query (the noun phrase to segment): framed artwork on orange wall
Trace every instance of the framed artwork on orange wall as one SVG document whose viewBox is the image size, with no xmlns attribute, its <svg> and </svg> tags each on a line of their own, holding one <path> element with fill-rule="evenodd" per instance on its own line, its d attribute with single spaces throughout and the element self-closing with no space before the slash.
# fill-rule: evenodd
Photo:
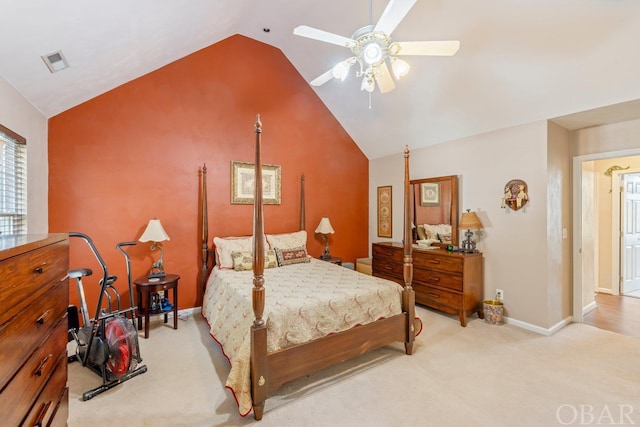
<svg viewBox="0 0 640 427">
<path fill-rule="evenodd" d="M 378 210 L 377 214 L 378 230 L 378 237 L 392 238 L 392 186 L 382 186 L 378 188 L 377 204 Z"/>
</svg>

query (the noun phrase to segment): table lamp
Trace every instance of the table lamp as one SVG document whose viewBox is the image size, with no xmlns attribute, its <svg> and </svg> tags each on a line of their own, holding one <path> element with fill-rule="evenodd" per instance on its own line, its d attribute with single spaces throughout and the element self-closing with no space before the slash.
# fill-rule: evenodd
<svg viewBox="0 0 640 427">
<path fill-rule="evenodd" d="M 476 252 L 476 243 L 470 239 L 474 233 L 470 230 L 477 230 L 482 228 L 483 226 L 480 220 L 475 212 L 472 212 L 468 209 L 467 211 L 462 213 L 461 219 L 459 225 L 459 229 L 468 229 L 465 233 L 466 238 L 462 243 L 462 251 L 470 253 Z"/>
<path fill-rule="evenodd" d="M 319 233 L 322 234 L 326 244 L 323 253 L 320 257 L 320 259 L 325 260 L 329 260 L 332 258 L 329 251 L 329 243 L 328 234 L 333 234 L 334 232 L 329 220 L 327 217 L 323 217 L 315 231 L 315 233 Z"/>
<path fill-rule="evenodd" d="M 164 269 L 163 260 L 164 252 L 162 246 L 158 242 L 168 241 L 170 238 L 164 229 L 159 219 L 154 218 L 150 220 L 145 230 L 138 240 L 141 242 L 146 242 L 151 241 L 153 242 L 150 248 L 151 252 L 159 248 L 161 253 L 161 254 L 158 260 L 152 264 L 148 278 L 162 278 L 166 276 Z"/>
</svg>

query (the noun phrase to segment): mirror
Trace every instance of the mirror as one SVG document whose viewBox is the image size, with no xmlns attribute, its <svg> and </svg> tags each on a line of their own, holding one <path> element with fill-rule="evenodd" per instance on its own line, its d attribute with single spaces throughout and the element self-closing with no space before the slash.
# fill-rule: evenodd
<svg viewBox="0 0 640 427">
<path fill-rule="evenodd" d="M 414 231 L 414 240 L 435 239 L 434 245 L 458 245 L 458 200 L 457 175 L 413 180 L 410 181 L 413 194 L 413 220 L 416 227 Z M 424 230 L 424 237 L 419 228 Z"/>
</svg>

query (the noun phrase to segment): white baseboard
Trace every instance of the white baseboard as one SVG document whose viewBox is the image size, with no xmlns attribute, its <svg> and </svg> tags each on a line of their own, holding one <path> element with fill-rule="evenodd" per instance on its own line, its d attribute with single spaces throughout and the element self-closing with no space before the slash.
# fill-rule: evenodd
<svg viewBox="0 0 640 427">
<path fill-rule="evenodd" d="M 505 317 L 504 319 L 505 323 L 509 324 L 543 335 L 548 336 L 552 335 L 567 325 L 572 322 L 572 316 L 569 316 L 551 327 L 552 328 L 545 328 L 525 322 L 516 319 Z"/>
<path fill-rule="evenodd" d="M 613 293 L 612 289 L 610 288 L 597 288 L 596 291 L 598 293 L 600 293 L 612 295 Z"/>
<path fill-rule="evenodd" d="M 187 319 L 194 314 L 200 314 L 201 312 L 201 307 L 192 307 L 194 308 L 179 309 L 178 312 L 178 319 L 182 320 L 186 320 Z M 170 312 L 167 312 L 168 319 L 172 319 L 173 317 L 173 311 L 168 311 Z M 166 313 L 156 313 L 151 315 L 152 316 L 162 315 Z"/>
<path fill-rule="evenodd" d="M 583 307 L 582 312 L 583 316 L 587 314 L 597 308 L 597 305 L 595 301 L 594 301 L 587 305 L 588 306 Z"/>
</svg>

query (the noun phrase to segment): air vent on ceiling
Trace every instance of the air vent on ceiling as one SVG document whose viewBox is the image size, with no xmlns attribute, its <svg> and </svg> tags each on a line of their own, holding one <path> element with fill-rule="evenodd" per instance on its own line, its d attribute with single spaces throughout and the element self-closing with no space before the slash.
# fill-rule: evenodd
<svg viewBox="0 0 640 427">
<path fill-rule="evenodd" d="M 42 56 L 42 58 L 52 74 L 53 73 L 60 71 L 69 67 L 68 63 L 62 51 L 58 51 Z"/>
</svg>

